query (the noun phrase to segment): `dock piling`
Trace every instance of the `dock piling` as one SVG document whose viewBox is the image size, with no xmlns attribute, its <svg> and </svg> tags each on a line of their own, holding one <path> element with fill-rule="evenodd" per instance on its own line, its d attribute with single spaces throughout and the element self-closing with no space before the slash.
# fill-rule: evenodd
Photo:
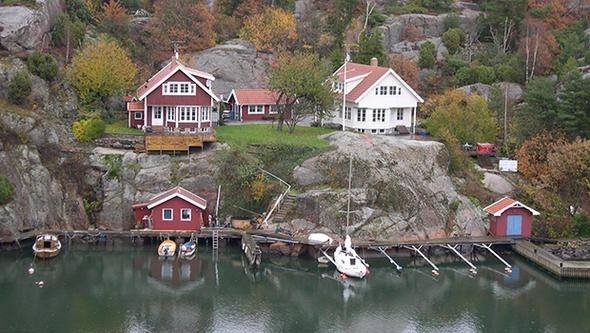
<svg viewBox="0 0 590 333">
<path fill-rule="evenodd" d="M 370 249 L 375 249 L 382 253 L 389 261 L 390 263 L 394 265 L 397 270 L 400 271 L 403 269 L 395 260 L 388 255 L 386 251 L 389 248 L 387 247 L 370 247 Z"/>
<path fill-rule="evenodd" d="M 425 259 L 427 263 L 431 265 L 433 269 L 432 272 L 434 275 L 438 275 L 439 273 L 439 268 L 424 254 L 421 250 L 423 246 L 421 245 L 418 247 L 417 247 L 413 245 L 409 246 L 405 246 L 403 247 L 414 251 L 424 258 Z"/>
<path fill-rule="evenodd" d="M 493 245 L 491 244 L 488 245 L 484 243 L 480 244 L 473 244 L 476 246 L 483 248 L 487 250 L 491 253 L 499 260 L 505 265 L 505 271 L 509 273 L 512 271 L 512 266 L 502 258 L 494 251 L 493 251 L 491 247 Z"/>
<path fill-rule="evenodd" d="M 450 250 L 456 254 L 458 256 L 466 263 L 470 266 L 471 269 L 470 270 L 471 273 L 476 274 L 477 272 L 477 267 L 475 266 L 456 249 L 457 245 L 453 246 L 449 245 L 450 244 L 446 244 L 444 245 L 440 245 Z"/>
</svg>

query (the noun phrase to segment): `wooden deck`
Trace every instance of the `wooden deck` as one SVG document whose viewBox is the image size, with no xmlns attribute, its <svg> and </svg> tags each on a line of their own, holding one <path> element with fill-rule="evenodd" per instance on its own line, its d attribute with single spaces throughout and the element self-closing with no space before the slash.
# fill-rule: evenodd
<svg viewBox="0 0 590 333">
<path fill-rule="evenodd" d="M 144 148 L 146 152 L 175 152 L 180 151 L 188 153 L 191 148 L 203 148 L 206 143 L 216 142 L 216 136 L 213 130 L 211 132 L 203 133 L 193 133 L 195 134 L 188 133 L 184 134 L 176 133 L 149 133 L 144 136 Z"/>
</svg>

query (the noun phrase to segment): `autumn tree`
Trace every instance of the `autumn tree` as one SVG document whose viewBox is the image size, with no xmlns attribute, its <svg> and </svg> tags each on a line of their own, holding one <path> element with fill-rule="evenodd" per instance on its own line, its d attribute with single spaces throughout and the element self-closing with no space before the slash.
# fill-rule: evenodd
<svg viewBox="0 0 590 333">
<path fill-rule="evenodd" d="M 215 2 L 214 10 L 215 22 L 215 31 L 219 40 L 226 40 L 237 37 L 240 29 L 243 25 L 245 18 L 253 16 L 262 12 L 265 7 L 265 0 L 246 0 L 242 1 L 238 0 L 220 0 Z"/>
<path fill-rule="evenodd" d="M 572 20 L 572 16 L 568 10 L 566 2 L 561 0 L 528 0 L 529 13 L 533 16 L 543 20 L 544 23 L 552 29 L 561 29 L 568 25 Z"/>
<path fill-rule="evenodd" d="M 68 76 L 72 85 L 77 91 L 83 103 L 87 103 L 101 102 L 104 98 L 114 94 L 119 94 L 132 87 L 134 78 L 136 74 L 136 68 L 124 49 L 115 41 L 109 38 L 105 35 L 100 35 L 96 41 L 88 44 L 77 54 L 73 58 L 72 63 L 68 70 Z"/>
<path fill-rule="evenodd" d="M 197 51 L 212 47 L 215 43 L 216 36 L 213 30 L 214 19 L 209 9 L 203 2 L 190 0 L 157 0 L 154 4 L 154 17 L 150 25 L 150 29 L 153 37 L 153 44 L 167 51 L 171 49 L 174 43 L 178 43 L 185 51 Z"/>
<path fill-rule="evenodd" d="M 537 19 L 528 18 L 524 22 L 525 26 L 524 30 L 525 36 L 521 39 L 519 51 L 522 56 L 525 60 L 525 64 L 526 80 L 528 81 L 532 79 L 534 75 L 540 74 L 541 75 L 549 74 L 552 68 L 553 57 L 557 54 L 559 47 L 554 36 L 543 22 Z"/>
<path fill-rule="evenodd" d="M 486 101 L 482 96 L 476 95 L 468 95 L 464 92 L 460 90 L 450 90 L 443 94 L 430 98 L 425 108 L 430 112 L 430 116 L 425 121 L 426 126 L 433 136 L 437 136 L 444 131 L 448 131 L 462 143 L 489 142 L 494 142 L 498 133 L 498 126 L 495 118 Z"/>
<path fill-rule="evenodd" d="M 393 69 L 400 77 L 414 89 L 417 89 L 419 81 L 419 69 L 416 63 L 410 59 L 403 56 L 399 54 L 391 54 L 389 57 L 389 67 Z"/>
<path fill-rule="evenodd" d="M 258 50 L 273 51 L 278 51 L 292 49 L 297 39 L 297 24 L 293 15 L 285 10 L 277 7 L 268 7 L 262 13 L 249 17 L 245 20 L 244 25 L 239 33 L 240 38 L 248 40 L 254 44 Z"/>
<path fill-rule="evenodd" d="M 314 116 L 322 118 L 331 111 L 334 105 L 334 97 L 329 83 L 326 79 L 330 72 L 328 66 L 321 61 L 317 55 L 309 53 L 282 53 L 277 58 L 275 63 L 270 67 L 269 76 L 269 88 L 277 93 L 278 121 L 278 130 L 282 129 L 283 123 L 287 123 L 289 130 L 293 131 L 297 123 L 305 116 Z"/>
<path fill-rule="evenodd" d="M 130 18 L 125 9 L 118 0 L 109 0 L 108 2 L 104 3 L 102 7 L 102 11 L 100 15 L 100 27 L 104 32 L 109 33 L 113 35 L 118 37 L 123 36 L 128 33 L 129 27 Z"/>
</svg>

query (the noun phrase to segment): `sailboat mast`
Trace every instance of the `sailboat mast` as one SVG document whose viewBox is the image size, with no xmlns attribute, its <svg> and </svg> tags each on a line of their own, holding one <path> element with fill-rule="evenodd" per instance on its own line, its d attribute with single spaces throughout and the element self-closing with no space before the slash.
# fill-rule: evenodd
<svg viewBox="0 0 590 333">
<path fill-rule="evenodd" d="M 348 190 L 347 208 L 346 225 L 346 234 L 348 234 L 348 230 L 350 217 L 350 210 L 351 192 L 352 172 L 352 154 L 350 155 L 349 164 L 349 171 Z"/>
</svg>

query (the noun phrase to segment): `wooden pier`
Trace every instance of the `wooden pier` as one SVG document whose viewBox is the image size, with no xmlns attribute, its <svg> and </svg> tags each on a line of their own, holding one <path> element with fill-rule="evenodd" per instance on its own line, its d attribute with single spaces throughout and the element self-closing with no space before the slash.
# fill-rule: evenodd
<svg viewBox="0 0 590 333">
<path fill-rule="evenodd" d="M 554 255 L 548 251 L 538 246 L 527 240 L 518 240 L 513 246 L 514 251 L 543 268 L 559 277 L 566 278 L 590 278 L 590 262 L 586 261 L 571 261 L 565 260 Z"/>
<path fill-rule="evenodd" d="M 191 148 L 203 148 L 206 143 L 216 142 L 216 137 L 215 133 L 212 129 L 210 132 L 196 133 L 162 133 L 164 132 L 146 134 L 144 138 L 144 150 L 147 152 L 173 152 L 180 151 L 189 153 Z"/>
</svg>

